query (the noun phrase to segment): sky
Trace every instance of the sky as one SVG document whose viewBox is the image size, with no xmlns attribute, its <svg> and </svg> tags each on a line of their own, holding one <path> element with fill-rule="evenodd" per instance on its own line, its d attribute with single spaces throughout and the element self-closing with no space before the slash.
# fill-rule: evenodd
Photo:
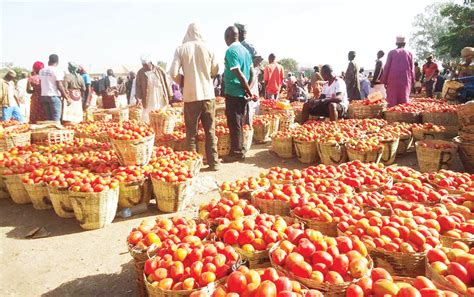
<svg viewBox="0 0 474 297">
<path fill-rule="evenodd" d="M 123 65 L 139 68 L 141 54 L 150 54 L 154 61 L 161 60 L 171 64 L 176 47 L 180 45 L 189 24 L 195 22 L 200 25 L 203 35 L 219 61 L 222 61 L 227 47 L 224 41 L 224 30 L 235 22 L 245 23 L 248 27 L 247 39 L 265 59 L 273 52 L 278 58 L 291 57 L 298 61 L 300 66 L 309 67 L 322 64 L 331 64 L 338 73 L 347 67 L 347 52 L 354 49 L 357 54 L 356 60 L 360 67 L 373 70 L 377 51 L 381 49 L 387 52 L 394 48 L 396 35 L 404 35 L 408 39 L 413 30 L 412 23 L 415 15 L 422 12 L 426 6 L 434 2 L 429 0 L 318 0 L 270 1 L 264 0 L 178 1 L 61 1 L 41 1 L 29 2 L 0 0 L 0 63 L 10 62 L 29 69 L 37 59 L 46 63 L 49 53 L 59 54 L 61 67 L 65 68 L 68 61 L 75 61 L 93 72 L 103 72 L 110 67 L 114 68 Z"/>
</svg>

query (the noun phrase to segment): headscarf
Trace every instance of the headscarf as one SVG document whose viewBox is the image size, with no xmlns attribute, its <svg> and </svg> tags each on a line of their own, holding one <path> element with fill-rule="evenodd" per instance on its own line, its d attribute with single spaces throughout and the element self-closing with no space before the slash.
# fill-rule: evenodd
<svg viewBox="0 0 474 297">
<path fill-rule="evenodd" d="M 203 38 L 202 38 L 199 26 L 195 23 L 191 23 L 188 27 L 187 31 L 183 39 L 183 43 L 195 41 L 203 41 Z"/>
<path fill-rule="evenodd" d="M 79 81 L 81 77 L 79 71 L 79 65 L 73 62 L 69 62 L 68 65 L 68 70 L 75 79 L 77 83 Z"/>
<path fill-rule="evenodd" d="M 44 68 L 44 64 L 42 62 L 38 61 L 34 63 L 32 67 L 34 73 L 39 73 L 40 70 Z"/>
<path fill-rule="evenodd" d="M 151 63 L 152 62 L 151 57 L 149 54 L 142 54 L 140 58 L 142 65 L 145 64 Z"/>
</svg>

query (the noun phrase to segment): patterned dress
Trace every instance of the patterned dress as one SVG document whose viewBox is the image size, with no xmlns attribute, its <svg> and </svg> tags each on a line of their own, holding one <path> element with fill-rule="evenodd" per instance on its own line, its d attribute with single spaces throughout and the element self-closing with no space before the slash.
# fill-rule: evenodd
<svg viewBox="0 0 474 297">
<path fill-rule="evenodd" d="M 28 82 L 32 89 L 31 101 L 30 110 L 30 115 L 29 119 L 30 123 L 34 124 L 38 122 L 38 121 L 42 121 L 46 120 L 46 117 L 44 109 L 42 104 L 40 100 L 41 92 L 41 88 L 40 79 L 39 75 L 34 75 L 30 77 Z"/>
</svg>

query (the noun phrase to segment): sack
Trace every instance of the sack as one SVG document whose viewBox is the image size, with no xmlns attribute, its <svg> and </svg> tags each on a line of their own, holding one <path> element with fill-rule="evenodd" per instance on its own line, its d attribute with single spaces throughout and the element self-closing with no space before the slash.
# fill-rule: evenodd
<svg viewBox="0 0 474 297">
<path fill-rule="evenodd" d="M 82 95 L 80 90 L 78 89 L 68 89 L 68 94 L 71 99 L 75 101 L 78 101 L 82 99 Z"/>
</svg>

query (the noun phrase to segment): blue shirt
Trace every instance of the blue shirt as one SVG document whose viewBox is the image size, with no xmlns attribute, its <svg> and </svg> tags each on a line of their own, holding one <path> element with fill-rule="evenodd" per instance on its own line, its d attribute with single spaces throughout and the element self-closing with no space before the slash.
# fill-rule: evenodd
<svg viewBox="0 0 474 297">
<path fill-rule="evenodd" d="M 86 86 L 89 85 L 91 85 L 91 79 L 89 74 L 87 73 L 85 73 L 81 75 L 83 79 Z"/>
<path fill-rule="evenodd" d="M 239 97 L 245 97 L 245 91 L 239 80 L 235 74 L 231 70 L 236 68 L 240 69 L 247 81 L 250 79 L 250 69 L 252 65 L 252 59 L 250 54 L 248 50 L 239 42 L 235 42 L 230 45 L 226 52 L 225 57 L 224 84 L 225 94 L 230 96 Z"/>
</svg>

